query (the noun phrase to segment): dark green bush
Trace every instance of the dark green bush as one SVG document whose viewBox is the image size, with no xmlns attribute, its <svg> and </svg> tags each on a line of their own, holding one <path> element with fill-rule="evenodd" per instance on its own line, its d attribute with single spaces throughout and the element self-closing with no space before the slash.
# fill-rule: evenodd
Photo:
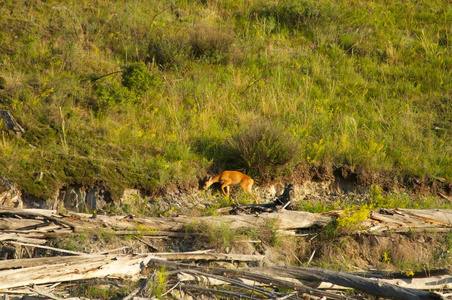
<svg viewBox="0 0 452 300">
<path fill-rule="evenodd" d="M 122 72 L 122 85 L 126 87 L 131 91 L 135 92 L 137 95 L 141 95 L 151 88 L 156 85 L 156 77 L 152 75 L 149 71 L 147 67 L 143 62 L 134 64 L 123 67 Z"/>
<path fill-rule="evenodd" d="M 127 88 L 117 83 L 103 83 L 95 86 L 94 93 L 97 99 L 97 109 L 104 110 L 115 107 L 115 106 L 136 101 L 137 97 L 134 91 Z"/>
<path fill-rule="evenodd" d="M 249 173 L 263 178 L 280 175 L 278 174 L 289 166 L 299 152 L 299 146 L 296 141 L 283 130 L 271 123 L 253 123 L 242 132 L 236 135 L 228 141 L 230 151 L 228 159 L 235 169 L 244 169 Z"/>
</svg>

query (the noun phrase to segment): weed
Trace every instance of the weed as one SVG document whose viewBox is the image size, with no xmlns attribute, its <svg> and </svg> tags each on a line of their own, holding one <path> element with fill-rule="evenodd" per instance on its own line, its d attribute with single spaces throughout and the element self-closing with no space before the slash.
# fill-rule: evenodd
<svg viewBox="0 0 452 300">
<path fill-rule="evenodd" d="M 387 264 L 387 265 L 391 264 L 391 262 L 390 253 L 389 253 L 385 251 L 386 252 L 383 252 L 381 259 L 381 261 Z"/>
<path fill-rule="evenodd" d="M 361 223 L 366 220 L 370 215 L 372 207 L 366 204 L 364 204 L 359 207 L 354 205 L 345 207 L 342 215 L 337 218 L 337 224 L 338 228 L 358 229 L 362 229 L 361 227 Z"/>
<path fill-rule="evenodd" d="M 110 284 L 105 284 L 100 280 L 95 280 L 82 284 L 73 285 L 69 287 L 69 291 L 71 295 L 91 299 L 121 299 L 129 294 L 133 286 L 129 283 L 125 284 L 123 283 L 119 288 Z"/>
<path fill-rule="evenodd" d="M 261 239 L 267 243 L 272 246 L 281 246 L 283 242 L 283 240 L 278 232 L 278 219 L 267 219 L 264 225 L 260 230 L 258 234 Z"/>
<path fill-rule="evenodd" d="M 166 292 L 167 288 L 167 284 L 168 272 L 163 266 L 160 270 L 155 270 L 154 274 L 152 275 L 152 279 L 149 284 L 150 285 L 150 289 L 151 295 L 157 297 L 158 299 L 162 299 L 162 296 L 164 292 Z"/>
</svg>

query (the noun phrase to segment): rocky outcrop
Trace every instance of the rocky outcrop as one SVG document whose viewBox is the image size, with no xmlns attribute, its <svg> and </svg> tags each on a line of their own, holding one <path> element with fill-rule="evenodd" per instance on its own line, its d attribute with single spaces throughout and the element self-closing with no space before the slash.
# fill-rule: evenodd
<svg viewBox="0 0 452 300">
<path fill-rule="evenodd" d="M 9 111 L 5 110 L 0 110 L 0 118 L 3 122 L 4 126 L 9 130 L 13 131 L 17 136 L 21 137 L 22 135 L 25 131 L 24 130 Z"/>
<path fill-rule="evenodd" d="M 11 181 L 8 179 L 4 178 L 0 178 L 0 206 L 5 206 L 17 208 L 23 209 L 22 195 L 22 192 L 17 188 L 16 184 Z"/>
<path fill-rule="evenodd" d="M 89 187 L 78 185 L 72 185 L 64 188 L 59 191 L 58 195 L 56 200 L 58 204 L 57 206 L 62 206 L 66 209 L 77 212 L 88 212 L 101 211 L 108 202 L 111 202 L 111 198 L 110 194 L 106 189 L 103 181 L 100 181 L 93 186 Z"/>
</svg>

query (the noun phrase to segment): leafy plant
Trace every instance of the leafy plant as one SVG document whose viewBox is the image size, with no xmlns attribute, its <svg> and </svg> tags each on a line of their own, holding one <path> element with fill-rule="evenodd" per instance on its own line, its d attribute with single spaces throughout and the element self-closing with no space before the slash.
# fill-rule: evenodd
<svg viewBox="0 0 452 300">
<path fill-rule="evenodd" d="M 167 289 L 167 284 L 168 272 L 163 266 L 160 270 L 155 270 L 154 274 L 152 276 L 152 281 L 150 281 L 149 286 L 150 284 L 150 289 L 151 295 L 157 297 L 158 299 L 162 299 L 163 294 L 165 293 Z"/>
</svg>

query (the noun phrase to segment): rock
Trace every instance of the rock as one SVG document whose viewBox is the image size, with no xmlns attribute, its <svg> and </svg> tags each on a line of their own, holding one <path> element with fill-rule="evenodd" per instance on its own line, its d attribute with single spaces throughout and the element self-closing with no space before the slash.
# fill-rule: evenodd
<svg viewBox="0 0 452 300">
<path fill-rule="evenodd" d="M 95 211 L 101 211 L 104 207 L 107 202 L 111 201 L 111 196 L 105 189 L 104 185 L 102 181 L 99 181 L 96 185 L 92 187 L 88 187 L 80 185 L 72 185 L 64 188 L 60 190 L 57 199 L 59 206 L 63 205 L 67 210 L 78 212 L 91 213 Z"/>
<path fill-rule="evenodd" d="M 23 136 L 22 135 L 25 131 L 18 123 L 10 112 L 6 110 L 0 110 L 0 117 L 3 121 L 3 123 L 6 127 L 7 129 L 12 131 L 19 137 Z"/>
<path fill-rule="evenodd" d="M 17 188 L 16 184 L 11 181 L 8 179 L 4 178 L 0 178 L 0 206 L 7 206 L 22 209 L 23 207 L 22 196 L 22 192 Z"/>
</svg>

